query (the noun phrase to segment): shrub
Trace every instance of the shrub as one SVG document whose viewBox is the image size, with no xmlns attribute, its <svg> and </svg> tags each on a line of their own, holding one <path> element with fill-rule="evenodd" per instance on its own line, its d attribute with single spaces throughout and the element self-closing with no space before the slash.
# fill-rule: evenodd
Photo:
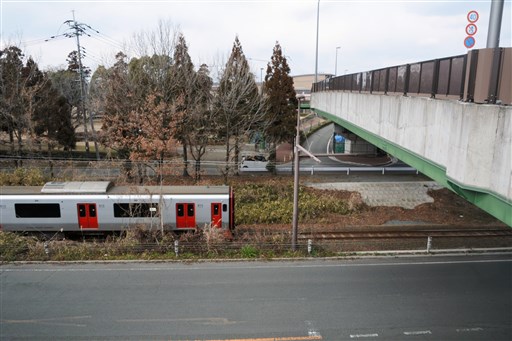
<svg viewBox="0 0 512 341">
<path fill-rule="evenodd" d="M 257 258 L 259 255 L 259 250 L 253 246 L 250 245 L 246 245 L 242 247 L 240 251 L 241 257 L 246 258 Z"/>
<path fill-rule="evenodd" d="M 32 186 L 37 186 L 45 184 L 45 178 L 40 170 L 36 169 L 17 168 L 14 172 L 10 173 L 0 173 L 0 185 L 5 186 L 15 186 L 19 185 Z"/>
<path fill-rule="evenodd" d="M 290 184 L 282 184 L 272 181 L 266 184 L 250 184 L 242 186 L 236 189 L 237 200 L 236 201 L 236 224 L 270 224 L 291 223 L 293 211 L 293 186 Z M 312 220 L 320 218 L 328 214 L 347 214 L 349 210 L 347 203 L 331 194 L 327 191 L 314 191 L 305 187 L 299 187 L 299 218 L 303 220 Z"/>
</svg>

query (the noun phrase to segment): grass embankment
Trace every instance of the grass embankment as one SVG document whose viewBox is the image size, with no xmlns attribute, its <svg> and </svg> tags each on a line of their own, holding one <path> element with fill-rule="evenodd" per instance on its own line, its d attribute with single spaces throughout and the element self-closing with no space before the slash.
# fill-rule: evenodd
<svg viewBox="0 0 512 341">
<path fill-rule="evenodd" d="M 195 260 L 201 258 L 257 258 L 292 257 L 308 254 L 303 245 L 298 251 L 290 252 L 290 237 L 288 233 L 269 233 L 272 225 L 287 224 L 291 222 L 293 207 L 293 185 L 288 177 L 275 180 L 256 181 L 252 179 L 248 181 L 238 180 L 233 185 L 236 197 L 236 221 L 237 229 L 232 239 L 227 240 L 221 230 L 202 227 L 195 233 L 174 234 L 157 231 L 149 231 L 143 226 L 138 226 L 120 236 L 111 236 L 104 240 L 61 240 L 58 236 L 42 238 L 6 232 L 0 232 L 0 261 L 6 262 L 15 261 L 44 261 L 48 260 L 59 261 L 157 259 L 172 260 L 176 259 Z M 349 203 L 337 192 L 315 190 L 310 188 L 300 187 L 300 222 L 320 222 L 330 216 L 350 213 Z M 313 255 L 326 255 L 330 254 L 316 248 Z M 256 229 L 252 227 L 259 224 L 266 225 L 266 228 Z M 178 254 L 176 254 L 175 241 L 178 241 Z"/>
</svg>

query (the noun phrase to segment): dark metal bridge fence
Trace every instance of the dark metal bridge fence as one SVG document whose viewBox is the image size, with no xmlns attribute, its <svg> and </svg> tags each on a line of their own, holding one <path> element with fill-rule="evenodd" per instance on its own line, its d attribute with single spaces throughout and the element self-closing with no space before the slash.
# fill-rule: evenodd
<svg viewBox="0 0 512 341">
<path fill-rule="evenodd" d="M 466 54 L 390 67 L 329 78 L 323 81 L 313 84 L 311 92 L 338 90 L 362 93 L 387 94 L 399 94 L 413 96 L 422 96 L 434 98 L 453 98 L 471 102 L 512 104 L 508 94 L 511 90 L 509 73 L 512 67 L 512 48 L 498 48 L 496 49 L 473 50 Z"/>
</svg>

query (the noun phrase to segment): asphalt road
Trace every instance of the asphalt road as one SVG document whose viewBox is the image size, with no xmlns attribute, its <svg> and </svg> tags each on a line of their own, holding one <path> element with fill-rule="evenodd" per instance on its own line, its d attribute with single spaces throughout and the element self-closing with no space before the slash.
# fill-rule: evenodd
<svg viewBox="0 0 512 341">
<path fill-rule="evenodd" d="M 0 270 L 1 287 L 0 339 L 69 340 L 154 340 L 248 340 L 264 341 L 373 339 L 378 340 L 420 339 L 439 340 L 459 339 L 484 340 L 512 340 L 512 255 L 504 256 L 429 257 L 356 260 L 276 262 L 197 263 L 193 264 L 151 263 L 80 264 L 64 265 L 1 265 Z"/>
</svg>

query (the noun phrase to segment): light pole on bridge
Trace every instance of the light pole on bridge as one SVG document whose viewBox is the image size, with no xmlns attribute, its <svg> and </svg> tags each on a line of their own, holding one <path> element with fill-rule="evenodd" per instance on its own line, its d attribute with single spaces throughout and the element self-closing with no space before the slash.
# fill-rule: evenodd
<svg viewBox="0 0 512 341">
<path fill-rule="evenodd" d="M 339 45 L 337 48 L 336 46 L 336 50 L 335 65 L 335 78 L 337 75 L 337 69 L 338 55 L 338 51 L 341 47 Z"/>
</svg>

